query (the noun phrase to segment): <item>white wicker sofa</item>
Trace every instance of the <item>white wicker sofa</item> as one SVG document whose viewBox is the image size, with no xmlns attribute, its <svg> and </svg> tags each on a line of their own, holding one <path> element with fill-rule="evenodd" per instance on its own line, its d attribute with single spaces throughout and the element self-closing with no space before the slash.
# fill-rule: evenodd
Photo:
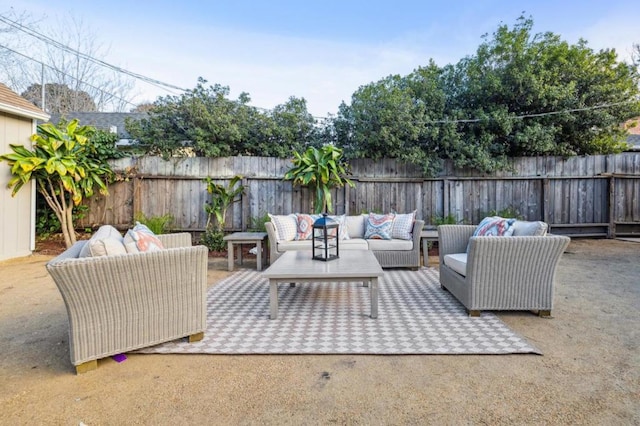
<svg viewBox="0 0 640 426">
<path fill-rule="evenodd" d="M 537 311 L 540 316 L 549 316 L 553 307 L 554 284 L 556 268 L 560 258 L 570 241 L 569 237 L 546 234 L 547 225 L 542 222 L 536 222 L 544 226 L 544 235 L 526 235 L 516 232 L 511 236 L 490 237 L 486 236 L 473 236 L 476 226 L 472 225 L 442 225 L 438 227 L 439 268 L 440 284 L 464 305 L 470 316 L 479 316 L 482 310 L 526 310 Z M 530 227 L 530 223 L 524 223 L 524 227 Z"/>
<path fill-rule="evenodd" d="M 371 250 L 383 268 L 402 267 L 416 269 L 420 267 L 420 246 L 421 232 L 424 225 L 424 220 L 414 220 L 411 231 L 410 239 L 365 239 L 365 215 L 345 216 L 344 225 L 347 229 L 348 239 L 339 239 L 339 250 Z M 265 223 L 269 241 L 270 262 L 274 262 L 282 253 L 292 250 L 312 250 L 312 240 L 282 239 L 273 222 L 269 221 Z"/>
<path fill-rule="evenodd" d="M 70 358 L 78 374 L 97 368 L 98 359 L 189 336 L 190 341 L 202 340 L 206 326 L 206 298 L 208 249 L 204 246 L 192 246 L 190 233 L 156 235 L 165 249 L 149 252 L 79 256 L 86 253 L 90 240 L 79 241 L 60 255 L 47 263 L 46 267 L 62 295 L 68 313 Z M 117 240 L 111 240 L 111 248 L 117 247 Z"/>
</svg>

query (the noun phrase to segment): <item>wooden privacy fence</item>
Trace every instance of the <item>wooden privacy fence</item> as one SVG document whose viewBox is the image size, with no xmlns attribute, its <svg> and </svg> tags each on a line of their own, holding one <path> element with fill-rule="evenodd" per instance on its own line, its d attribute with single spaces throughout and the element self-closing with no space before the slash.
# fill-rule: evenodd
<svg viewBox="0 0 640 426">
<path fill-rule="evenodd" d="M 436 178 L 425 177 L 418 167 L 387 159 L 379 161 L 357 160 L 350 162 L 355 188 L 344 187 L 333 191 L 336 214 L 355 214 L 369 211 L 402 213 L 417 210 L 417 216 L 430 224 L 437 218 L 451 217 L 460 222 L 476 224 L 489 212 L 515 208 L 526 220 L 543 220 L 550 224 L 554 233 L 578 236 L 608 236 L 640 235 L 640 153 L 624 153 L 616 155 L 575 157 L 564 159 L 557 157 L 536 157 L 518 158 L 511 161 L 511 171 L 478 176 L 469 171 L 456 169 L 448 162 Z M 268 213 L 279 214 L 312 211 L 312 198 L 309 189 L 294 186 L 281 178 L 291 166 L 290 160 L 265 157 L 237 157 L 222 158 L 181 158 L 165 161 L 158 157 L 127 158 L 113 161 L 111 166 L 124 178 L 109 187 L 110 196 L 96 196 L 88 201 L 89 213 L 78 224 L 83 227 L 94 227 L 107 222 L 126 229 L 133 223 L 135 214 L 140 212 L 149 217 L 170 214 L 175 218 L 175 230 L 203 232 L 208 218 L 203 208 L 209 198 L 203 178 L 210 177 L 225 186 L 234 175 L 242 175 L 246 190 L 228 210 L 225 231 L 247 230 Z"/>
</svg>

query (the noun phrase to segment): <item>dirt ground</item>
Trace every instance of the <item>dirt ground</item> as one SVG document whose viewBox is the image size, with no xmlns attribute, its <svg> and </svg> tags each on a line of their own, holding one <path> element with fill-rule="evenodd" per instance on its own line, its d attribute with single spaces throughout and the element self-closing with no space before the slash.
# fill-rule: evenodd
<svg viewBox="0 0 640 426">
<path fill-rule="evenodd" d="M 78 376 L 69 360 L 67 317 L 64 304 L 44 265 L 53 256 L 40 254 L 0 263 L 0 425 L 39 424 L 71 425 L 172 424 L 535 424 L 640 425 L 640 243 L 611 240 L 573 240 L 563 257 L 558 271 L 553 318 L 544 319 L 527 312 L 497 314 L 501 319 L 543 351 L 544 355 L 317 356 L 131 355 L 121 364 L 110 358 L 100 360 L 98 369 Z M 211 286 L 227 275 L 225 259 L 211 258 L 208 279 Z M 256 267 L 247 261 L 243 267 Z"/>
</svg>

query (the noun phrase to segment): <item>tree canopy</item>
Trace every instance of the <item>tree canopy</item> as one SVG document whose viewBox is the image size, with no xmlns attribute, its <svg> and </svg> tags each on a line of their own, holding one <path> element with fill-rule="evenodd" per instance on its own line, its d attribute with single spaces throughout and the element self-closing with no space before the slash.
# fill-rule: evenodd
<svg viewBox="0 0 640 426">
<path fill-rule="evenodd" d="M 639 85 L 640 79 L 636 65 L 619 62 L 614 49 L 592 50 L 583 39 L 572 45 L 553 33 L 533 34 L 533 19 L 521 17 L 512 28 L 503 24 L 491 35 L 485 35 L 475 54 L 465 57 L 457 63 L 440 67 L 432 61 L 407 75 L 392 75 L 360 87 L 352 95 L 350 104 L 341 103 L 338 114 L 319 124 L 308 112 L 305 99 L 292 97 L 286 103 L 268 111 L 249 106 L 250 96 L 244 92 L 237 100 L 228 99 L 229 88 L 221 85 L 207 86 L 202 78 L 195 88 L 182 95 L 159 98 L 149 110 L 150 119 L 129 123 L 128 131 L 152 152 L 168 156 L 187 146 L 200 156 L 255 155 L 288 157 L 309 147 L 330 143 L 344 150 L 345 158 L 396 158 L 406 162 L 421 165 L 426 173 L 435 173 L 443 159 L 453 160 L 455 165 L 487 172 L 503 168 L 508 157 L 547 155 L 565 156 L 616 153 L 625 148 L 623 121 L 640 114 Z"/>
<path fill-rule="evenodd" d="M 196 155 L 212 157 L 242 155 L 253 155 L 286 157 L 310 144 L 316 135 L 315 119 L 307 112 L 306 100 L 292 97 L 284 104 L 276 106 L 272 111 L 264 111 L 249 105 L 250 99 L 248 93 L 242 93 L 237 100 L 228 99 L 229 87 L 218 85 L 206 86 L 207 81 L 200 78 L 196 87 L 179 96 L 160 97 L 149 110 L 149 118 L 136 121 L 128 121 L 126 126 L 129 133 L 150 152 L 168 157 L 189 147 Z"/>
</svg>

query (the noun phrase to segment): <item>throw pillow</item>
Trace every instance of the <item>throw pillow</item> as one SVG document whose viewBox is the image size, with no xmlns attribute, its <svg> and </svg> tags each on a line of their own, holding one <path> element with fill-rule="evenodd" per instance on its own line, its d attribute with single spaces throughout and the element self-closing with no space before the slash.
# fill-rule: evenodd
<svg viewBox="0 0 640 426">
<path fill-rule="evenodd" d="M 164 249 L 162 242 L 157 237 L 146 225 L 136 222 L 136 224 L 132 229 L 128 230 L 124 238 L 124 243 L 127 253 L 146 252 L 152 252 Z"/>
<path fill-rule="evenodd" d="M 412 234 L 413 227 L 417 210 L 415 210 L 411 213 L 407 214 L 395 214 L 393 222 L 391 236 L 393 238 L 405 240 L 412 240 L 413 237 Z"/>
<path fill-rule="evenodd" d="M 296 239 L 298 224 L 297 218 L 295 214 L 283 215 L 276 215 L 268 214 L 275 228 L 279 241 L 292 241 Z"/>
<path fill-rule="evenodd" d="M 110 225 L 104 225 L 99 228 L 85 244 L 79 253 L 79 257 L 92 257 L 125 254 L 127 253 L 123 241 L 123 237 L 117 229 Z"/>
<path fill-rule="evenodd" d="M 516 219 L 507 219 L 497 216 L 487 217 L 483 219 L 474 231 L 473 236 L 510 236 L 514 233 L 512 227 Z"/>
<path fill-rule="evenodd" d="M 313 225 L 316 220 L 322 216 L 319 214 L 296 214 L 297 222 L 297 233 L 295 239 L 300 240 L 304 240 L 311 239 L 313 234 Z"/>
<path fill-rule="evenodd" d="M 332 219 L 338 223 L 338 233 L 339 231 L 338 239 L 341 240 L 346 240 L 350 239 L 347 226 L 346 223 L 346 215 L 332 216 L 327 216 Z"/>
<path fill-rule="evenodd" d="M 513 236 L 542 236 L 546 235 L 548 227 L 547 223 L 540 221 L 524 221 L 516 220 L 512 227 L 513 229 Z"/>
<path fill-rule="evenodd" d="M 365 228 L 365 222 L 368 215 L 361 214 L 357 215 L 346 216 L 345 223 L 346 224 L 349 237 L 349 239 L 356 238 L 364 238 Z"/>
<path fill-rule="evenodd" d="M 394 213 L 384 214 L 369 213 L 368 217 L 365 224 L 365 239 L 381 239 L 388 240 L 392 239 L 391 234 L 394 216 Z"/>
</svg>

